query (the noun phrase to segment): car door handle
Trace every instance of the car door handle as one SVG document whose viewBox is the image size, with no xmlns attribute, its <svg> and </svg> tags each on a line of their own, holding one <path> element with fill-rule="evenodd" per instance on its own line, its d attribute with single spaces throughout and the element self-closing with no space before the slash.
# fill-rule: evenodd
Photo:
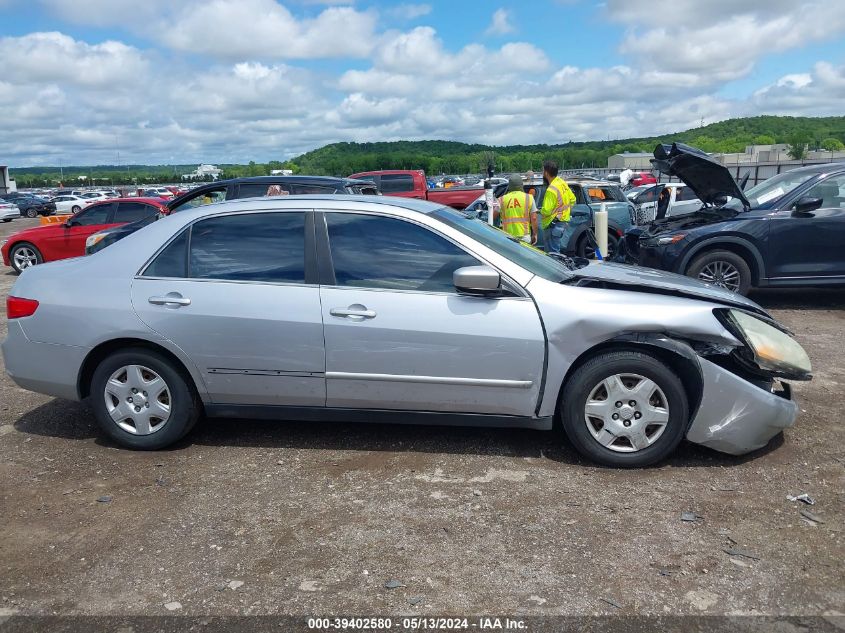
<svg viewBox="0 0 845 633">
<path fill-rule="evenodd" d="M 346 308 L 334 308 L 330 310 L 330 315 L 338 317 L 356 320 L 371 319 L 377 316 L 376 312 L 368 309 L 364 306 L 355 304 Z"/>
<path fill-rule="evenodd" d="M 148 299 L 149 303 L 155 305 L 162 305 L 178 307 L 181 306 L 187 306 L 191 304 L 191 300 L 182 296 L 180 293 L 172 292 L 164 296 L 153 296 Z"/>
</svg>

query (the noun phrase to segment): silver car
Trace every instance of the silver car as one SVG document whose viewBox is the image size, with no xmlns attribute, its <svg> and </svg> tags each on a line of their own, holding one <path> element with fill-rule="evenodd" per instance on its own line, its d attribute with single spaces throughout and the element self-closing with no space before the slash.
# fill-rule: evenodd
<svg viewBox="0 0 845 633">
<path fill-rule="evenodd" d="M 8 302 L 9 328 L 2 350 L 10 377 L 26 389 L 73 400 L 88 399 L 103 431 L 122 446 L 138 449 L 159 449 L 184 437 L 201 416 L 310 420 L 331 419 L 552 429 L 558 419 L 572 444 L 587 457 L 610 466 L 643 466 L 668 456 L 683 438 L 733 455 L 755 450 L 795 421 L 797 408 L 783 379 L 809 380 L 811 368 L 805 351 L 755 303 L 735 294 L 678 275 L 605 263 L 576 268 L 570 260 L 558 261 L 461 212 L 422 201 L 341 196 L 292 196 L 223 202 L 170 216 L 89 257 L 60 261 L 28 269 L 17 279 Z"/>
</svg>

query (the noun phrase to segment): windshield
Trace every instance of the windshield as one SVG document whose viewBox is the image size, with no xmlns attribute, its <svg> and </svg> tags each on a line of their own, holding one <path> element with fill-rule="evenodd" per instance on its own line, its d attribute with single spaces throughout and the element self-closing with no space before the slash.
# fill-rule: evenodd
<svg viewBox="0 0 845 633">
<path fill-rule="evenodd" d="M 777 200 L 790 192 L 803 183 L 817 175 L 817 173 L 809 172 L 787 172 L 775 176 L 749 189 L 744 193 L 753 208 L 771 208 Z M 742 203 L 737 199 L 731 199 L 726 206 L 742 210 Z"/>
<path fill-rule="evenodd" d="M 499 230 L 480 220 L 470 217 L 466 214 L 450 208 L 445 207 L 431 214 L 444 223 L 479 242 L 534 274 L 551 281 L 558 282 L 571 278 L 572 274 L 563 264 L 548 256 L 543 252 L 522 241 L 510 239 L 503 231 Z"/>
</svg>

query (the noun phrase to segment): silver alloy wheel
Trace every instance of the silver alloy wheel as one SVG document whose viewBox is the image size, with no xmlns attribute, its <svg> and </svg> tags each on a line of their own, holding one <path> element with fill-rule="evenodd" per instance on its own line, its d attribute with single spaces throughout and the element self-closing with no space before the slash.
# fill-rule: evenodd
<svg viewBox="0 0 845 633">
<path fill-rule="evenodd" d="M 732 263 L 722 260 L 717 260 L 706 265 L 699 273 L 698 278 L 703 281 L 735 292 L 739 290 L 741 278 L 739 270 Z"/>
<path fill-rule="evenodd" d="M 171 414 L 171 399 L 169 387 L 160 375 L 148 368 L 140 365 L 127 365 L 114 372 L 106 383 L 104 393 L 106 408 L 114 421 L 122 430 L 135 435 L 147 435 L 157 432 L 165 426 Z"/>
<path fill-rule="evenodd" d="M 20 271 L 38 264 L 38 258 L 36 252 L 30 247 L 26 246 L 22 246 L 15 249 L 12 258 L 16 268 Z"/>
<path fill-rule="evenodd" d="M 630 453 L 646 449 L 661 437 L 667 427 L 669 419 L 669 411 L 668 402 L 664 393 L 654 381 L 638 374 L 615 374 L 603 380 L 592 389 L 585 405 L 585 422 L 590 433 L 599 444 L 615 452 Z"/>
</svg>

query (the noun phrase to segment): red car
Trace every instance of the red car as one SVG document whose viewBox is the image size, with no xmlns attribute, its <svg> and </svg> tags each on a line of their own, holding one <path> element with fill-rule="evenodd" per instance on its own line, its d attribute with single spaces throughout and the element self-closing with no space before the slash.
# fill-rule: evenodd
<svg viewBox="0 0 845 633">
<path fill-rule="evenodd" d="M 657 179 L 653 174 L 649 172 L 635 172 L 630 178 L 628 182 L 629 186 L 634 187 L 642 185 L 657 184 Z"/>
<path fill-rule="evenodd" d="M 166 201 L 159 198 L 118 198 L 95 203 L 76 213 L 62 223 L 55 223 L 34 227 L 12 234 L 0 249 L 4 264 L 11 267 L 18 272 L 37 264 L 84 255 L 87 237 L 106 228 L 137 221 L 161 212 L 167 213 Z"/>
<path fill-rule="evenodd" d="M 352 179 L 367 180 L 375 183 L 383 195 L 411 198 L 424 199 L 461 210 L 473 203 L 478 197 L 484 193 L 483 186 L 463 187 L 456 186 L 439 189 L 429 189 L 425 173 L 421 170 L 383 170 L 379 171 L 363 172 L 349 176 Z"/>
</svg>

